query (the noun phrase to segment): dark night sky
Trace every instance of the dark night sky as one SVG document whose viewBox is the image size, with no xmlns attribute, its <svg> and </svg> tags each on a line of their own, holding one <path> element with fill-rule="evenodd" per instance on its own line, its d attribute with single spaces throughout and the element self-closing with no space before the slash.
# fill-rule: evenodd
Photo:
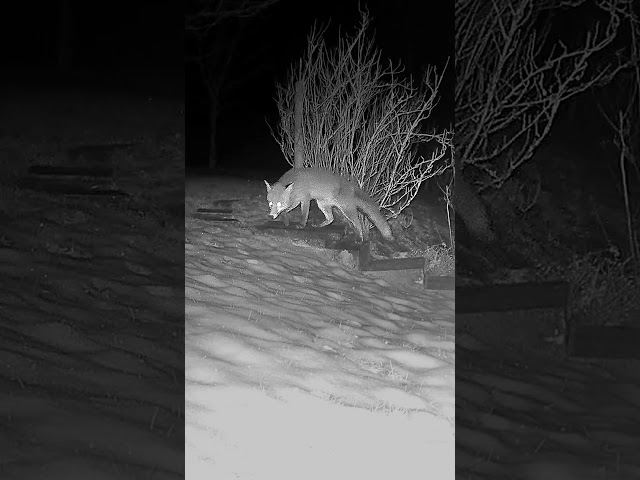
<svg viewBox="0 0 640 480">
<path fill-rule="evenodd" d="M 331 43 L 337 38 L 338 26 L 352 33 L 360 21 L 358 5 L 366 6 L 372 18 L 371 29 L 375 31 L 376 44 L 382 51 L 383 59 L 400 60 L 418 79 L 424 66 L 431 63 L 442 67 L 454 49 L 453 31 L 454 19 L 453 2 L 417 2 L 413 0 L 330 0 L 320 1 L 282 0 L 274 6 L 248 21 L 241 41 L 233 58 L 230 77 L 234 86 L 225 95 L 225 107 L 221 115 L 223 139 L 231 139 L 231 146 L 248 131 L 251 137 L 268 135 L 264 117 L 275 118 L 275 82 L 285 82 L 288 69 L 305 52 L 307 36 L 314 22 L 330 25 L 325 38 Z M 206 135 L 206 101 L 197 69 L 185 61 L 185 47 L 183 2 L 104 0 L 69 0 L 73 16 L 73 76 L 82 71 L 82 81 L 98 82 L 107 87 L 157 89 L 186 92 L 187 110 L 187 130 L 195 144 Z M 2 2 L 0 9 L 0 32 L 2 36 L 4 73 L 2 82 L 49 84 L 52 80 L 61 81 L 56 68 L 58 30 L 61 0 L 46 2 Z M 442 88 L 439 114 L 447 124 L 451 121 L 454 73 L 452 60 L 447 75 L 448 84 Z"/>
<path fill-rule="evenodd" d="M 93 79 L 102 78 L 105 84 L 113 77 L 128 77 L 131 83 L 150 82 L 164 85 L 171 83 L 170 89 L 174 91 L 183 89 L 183 77 L 184 25 L 182 3 L 141 0 L 133 2 L 120 0 L 93 0 L 89 2 L 70 0 L 72 19 L 73 71 L 94 72 Z M 26 78 L 34 82 L 47 83 L 53 78 L 48 74 L 55 74 L 58 32 L 61 0 L 53 0 L 49 2 L 3 2 L 0 6 L 0 27 L 4 48 L 3 63 L 9 82 L 14 77 L 20 81 Z"/>
<path fill-rule="evenodd" d="M 75 55 L 82 66 L 94 65 L 128 67 L 135 66 L 161 68 L 176 68 L 182 60 L 182 37 L 183 25 L 182 10 L 173 2 L 157 2 L 146 0 L 131 2 L 120 0 L 109 1 L 99 0 L 88 2 L 71 0 L 74 23 Z M 13 39 L 4 60 L 11 65 L 30 66 L 54 66 L 60 0 L 38 2 L 35 14 L 33 2 L 3 2 L 0 12 L 4 35 Z"/>
<path fill-rule="evenodd" d="M 425 65 L 432 64 L 443 67 L 448 57 L 453 57 L 454 43 L 454 16 L 453 2 L 419 2 L 408 0 L 387 1 L 381 0 L 332 0 L 313 2 L 294 0 L 281 0 L 280 2 L 247 22 L 242 39 L 232 60 L 230 77 L 235 86 L 224 94 L 225 101 L 220 118 L 220 150 L 223 155 L 240 143 L 252 138 L 269 136 L 265 116 L 273 126 L 277 118 L 274 99 L 276 82 L 285 82 L 290 65 L 298 61 L 305 51 L 307 37 L 316 19 L 322 25 L 330 24 L 325 39 L 331 44 L 337 37 L 338 27 L 352 33 L 360 23 L 358 4 L 366 6 L 371 16 L 370 33 L 375 33 L 376 46 L 382 50 L 382 59 L 399 60 L 418 79 Z M 206 126 L 203 120 L 207 107 L 198 71 L 193 64 L 187 64 L 187 131 L 192 132 L 191 139 L 202 138 L 206 135 Z M 453 60 L 451 60 L 447 76 L 448 84 L 441 92 L 440 114 L 447 124 L 452 121 L 453 109 L 446 106 L 451 103 L 453 96 Z M 204 158 L 204 151 L 190 155 Z"/>
</svg>

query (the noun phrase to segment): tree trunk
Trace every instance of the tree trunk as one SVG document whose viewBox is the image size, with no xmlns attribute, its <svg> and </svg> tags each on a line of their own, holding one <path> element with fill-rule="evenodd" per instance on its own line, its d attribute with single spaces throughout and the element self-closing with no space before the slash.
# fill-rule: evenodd
<svg viewBox="0 0 640 480">
<path fill-rule="evenodd" d="M 219 112 L 218 107 L 218 98 L 211 98 L 210 115 L 210 120 L 209 143 L 209 168 L 212 170 L 216 168 L 218 159 L 216 136 L 217 138 L 217 124 Z"/>
<path fill-rule="evenodd" d="M 294 114 L 294 168 L 303 168 L 304 159 L 302 149 L 302 114 L 304 95 L 304 86 L 302 81 L 298 80 L 296 83 L 295 95 Z"/>
<path fill-rule="evenodd" d="M 231 61 L 242 32 L 246 23 L 246 19 L 240 19 L 233 25 L 223 25 L 219 27 L 213 39 L 209 39 L 210 45 L 206 40 L 199 45 L 200 67 L 204 84 L 207 88 L 210 104 L 209 114 L 210 118 L 210 125 L 209 166 L 212 170 L 217 164 L 217 146 L 216 137 L 218 120 L 223 101 L 222 96 L 228 77 Z"/>
</svg>

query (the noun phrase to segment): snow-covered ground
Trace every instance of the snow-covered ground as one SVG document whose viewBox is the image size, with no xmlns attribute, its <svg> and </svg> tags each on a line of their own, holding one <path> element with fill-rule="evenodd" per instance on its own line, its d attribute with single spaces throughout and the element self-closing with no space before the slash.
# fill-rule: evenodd
<svg viewBox="0 0 640 480">
<path fill-rule="evenodd" d="M 425 291 L 420 285 L 399 287 L 334 261 L 326 251 L 298 242 L 252 232 L 245 224 L 213 224 L 200 220 L 186 220 L 185 272 L 185 405 L 186 479 L 199 479 L 397 479 L 454 478 L 454 367 L 455 363 L 454 295 L 450 292 Z M 257 182 L 254 190 L 210 184 L 191 188 L 187 181 L 187 211 L 208 204 L 215 198 L 241 198 L 237 212 L 265 187 Z M 266 202 L 260 211 L 259 200 L 250 214 L 266 219 Z"/>
<path fill-rule="evenodd" d="M 0 363 L 1 393 L 0 478 L 7 479 L 174 479 L 181 478 L 183 461 L 182 334 L 182 292 L 174 287 L 182 268 L 179 257 L 173 259 L 167 254 L 181 245 L 181 238 L 158 234 L 153 221 L 133 221 L 128 213 L 109 208 L 102 201 L 41 199 L 24 193 L 21 214 L 10 223 L 0 236 Z M 154 238 L 155 251 L 149 239 Z"/>
<path fill-rule="evenodd" d="M 3 168 L 0 189 L 0 478 L 10 480 L 78 480 L 183 479 L 184 458 L 183 335 L 183 246 L 182 215 L 175 217 L 183 202 L 182 179 L 183 157 L 174 134 L 182 129 L 185 122 L 175 113 L 183 102 L 158 105 L 143 97 L 138 103 L 117 94 L 77 92 L 65 89 L 57 97 L 48 85 L 40 91 L 13 92 L 1 107 L 8 120 L 0 133 L 0 165 L 7 157 L 21 175 L 32 162 L 55 165 L 68 164 L 67 149 L 80 144 L 98 145 L 129 140 L 141 143 L 127 152 L 116 153 L 105 163 L 116 167 L 115 185 L 132 195 L 128 198 L 72 197 L 15 189 Z"/>
<path fill-rule="evenodd" d="M 485 344 L 475 337 L 458 333 L 456 373 L 456 479 L 585 480 L 631 480 L 640 478 L 640 371 L 638 361 L 591 361 L 567 358 L 559 351 L 553 351 L 541 344 L 538 351 Z"/>
</svg>

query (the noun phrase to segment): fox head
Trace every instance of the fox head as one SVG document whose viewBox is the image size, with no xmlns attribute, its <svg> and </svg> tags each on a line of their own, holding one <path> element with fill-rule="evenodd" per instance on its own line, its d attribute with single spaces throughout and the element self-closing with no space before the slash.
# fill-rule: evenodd
<svg viewBox="0 0 640 480">
<path fill-rule="evenodd" d="M 293 186 L 292 184 L 285 188 L 282 184 L 277 183 L 272 186 L 265 180 L 267 191 L 267 198 L 270 209 L 270 215 L 275 219 L 285 210 L 290 206 L 290 197 Z"/>
</svg>

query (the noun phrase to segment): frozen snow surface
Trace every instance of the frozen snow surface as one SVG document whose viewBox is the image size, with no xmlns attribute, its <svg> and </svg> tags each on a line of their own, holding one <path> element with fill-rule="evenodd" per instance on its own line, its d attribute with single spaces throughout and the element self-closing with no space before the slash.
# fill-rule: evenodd
<svg viewBox="0 0 640 480">
<path fill-rule="evenodd" d="M 402 479 L 454 479 L 454 396 L 454 293 L 426 291 L 419 286 L 400 288 L 334 262 L 326 251 L 230 225 L 213 225 L 200 221 L 187 221 L 185 255 L 186 375 L 185 379 L 186 479 L 200 479 Z"/>
<path fill-rule="evenodd" d="M 182 238 L 156 237 L 157 251 L 149 246 L 149 231 L 141 221 L 133 227 L 126 215 L 95 206 L 109 221 L 78 211 L 70 218 L 64 208 L 45 207 L 21 213 L 0 238 L 0 377 L 2 384 L 0 395 L 0 479 L 50 480 L 85 479 L 182 479 L 184 460 L 182 311 L 183 293 L 174 287 L 183 270 L 181 257 L 170 260 L 166 254 L 182 244 Z M 81 202 L 90 211 L 91 202 Z"/>
<path fill-rule="evenodd" d="M 459 335 L 457 344 L 456 383 L 456 479 L 586 480 L 627 480 L 640 479 L 640 370 L 637 362 L 621 360 L 601 361 L 569 358 L 561 351 L 551 352 L 542 343 L 537 353 L 517 348 L 510 349 L 484 344 L 476 338 Z"/>
</svg>

